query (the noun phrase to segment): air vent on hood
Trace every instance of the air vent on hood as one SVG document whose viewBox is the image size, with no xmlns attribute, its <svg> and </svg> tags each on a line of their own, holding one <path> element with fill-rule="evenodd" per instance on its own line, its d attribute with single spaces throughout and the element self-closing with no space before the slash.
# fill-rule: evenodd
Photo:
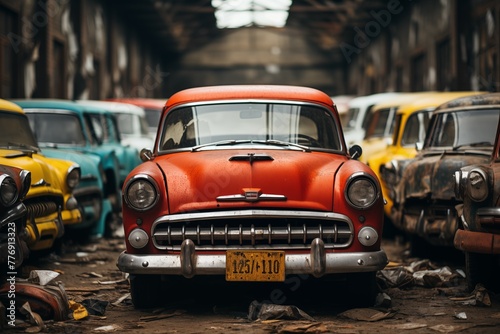
<svg viewBox="0 0 500 334">
<path fill-rule="evenodd" d="M 266 154 L 262 154 L 248 153 L 249 154 L 245 154 L 235 155 L 229 158 L 229 161 L 249 161 L 251 165 L 254 161 L 272 161 L 275 159 L 274 158 Z"/>
</svg>

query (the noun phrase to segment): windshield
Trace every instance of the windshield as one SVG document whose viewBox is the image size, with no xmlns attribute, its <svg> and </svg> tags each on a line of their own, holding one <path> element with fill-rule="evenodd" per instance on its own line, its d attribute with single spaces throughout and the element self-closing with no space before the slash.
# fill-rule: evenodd
<svg viewBox="0 0 500 334">
<path fill-rule="evenodd" d="M 0 147 L 7 148 L 25 148 L 38 150 L 38 145 L 31 129 L 27 118 L 22 113 L 2 112 L 0 111 L 1 115 L 0 130 Z"/>
<path fill-rule="evenodd" d="M 63 144 L 79 146 L 84 146 L 86 142 L 79 119 L 75 115 L 69 114 L 64 114 L 56 113 L 52 114 L 46 113 L 27 113 L 31 127 L 38 141 L 42 144 L 50 143 L 51 144 Z"/>
<path fill-rule="evenodd" d="M 497 128 L 500 111 L 499 109 L 491 109 L 479 110 L 475 109 L 473 110 L 464 110 L 453 112 L 436 114 L 436 119 L 432 121 L 434 125 L 429 136 L 426 146 L 431 147 L 452 147 L 457 148 L 465 146 L 493 146 Z"/>
<path fill-rule="evenodd" d="M 322 108 L 305 105 L 275 104 L 263 103 L 235 103 L 231 104 L 218 104 L 179 108 L 172 111 L 168 114 L 163 126 L 160 143 L 160 150 L 192 147 L 225 141 L 281 141 L 287 143 L 303 145 L 312 148 L 338 150 L 342 149 L 339 129 L 330 113 Z"/>
</svg>

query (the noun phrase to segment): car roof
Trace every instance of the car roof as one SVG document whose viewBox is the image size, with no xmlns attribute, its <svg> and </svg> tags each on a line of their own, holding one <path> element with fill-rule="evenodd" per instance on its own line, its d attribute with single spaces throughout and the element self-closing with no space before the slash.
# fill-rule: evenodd
<svg viewBox="0 0 500 334">
<path fill-rule="evenodd" d="M 368 95 L 360 96 L 356 97 L 349 101 L 349 108 L 358 108 L 365 107 L 385 101 L 386 99 L 395 97 L 402 94 L 403 93 L 397 92 L 386 92 L 384 93 L 379 93 Z"/>
<path fill-rule="evenodd" d="M 488 93 L 486 94 L 482 94 L 470 96 L 462 97 L 446 102 L 442 104 L 437 108 L 436 107 L 435 113 L 440 112 L 446 112 L 450 110 L 471 109 L 476 108 L 478 109 L 485 106 L 496 106 L 500 108 L 500 93 Z"/>
<path fill-rule="evenodd" d="M 166 103 L 167 99 L 153 98 L 134 98 L 131 97 L 127 98 L 111 98 L 104 100 L 107 101 L 111 101 L 131 104 L 148 109 L 157 109 L 160 111 L 162 110 Z"/>
<path fill-rule="evenodd" d="M 140 115 L 145 115 L 144 108 L 133 104 L 128 103 L 111 101 L 91 100 L 76 100 L 77 103 L 84 105 L 97 107 L 105 109 L 110 112 L 123 113 L 130 113 Z"/>
<path fill-rule="evenodd" d="M 21 99 L 17 100 L 10 100 L 20 106 L 24 109 L 29 108 L 34 108 L 32 109 L 41 108 L 64 109 L 77 112 L 81 112 L 108 113 L 105 109 L 93 106 L 76 103 L 76 102 L 71 100 L 57 99 Z"/>
<path fill-rule="evenodd" d="M 460 92 L 436 92 L 419 99 L 413 100 L 409 103 L 402 104 L 398 110 L 396 114 L 410 113 L 412 112 L 430 108 L 434 109 L 440 105 L 446 102 L 460 97 L 482 94 L 486 92 L 474 91 L 462 91 Z"/>
<path fill-rule="evenodd" d="M 223 85 L 219 86 L 211 86 L 192 88 L 178 92 L 171 96 L 166 103 L 166 107 L 170 108 L 179 104 L 183 104 L 193 102 L 204 102 L 222 100 L 278 100 L 307 102 L 320 103 L 332 107 L 334 103 L 330 96 L 316 89 L 307 87 L 280 85 Z"/>
<path fill-rule="evenodd" d="M 2 99 L 0 99 L 0 109 L 10 111 L 14 111 L 23 113 L 23 112 L 22 108 L 18 105 L 10 101 Z"/>
<path fill-rule="evenodd" d="M 383 109 L 389 108 L 398 107 L 404 104 L 410 103 L 416 100 L 421 99 L 436 93 L 437 92 L 431 91 L 426 91 L 422 92 L 413 92 L 401 93 L 401 94 L 383 102 L 378 103 L 372 108 L 371 112 L 374 112 L 378 110 Z"/>
</svg>

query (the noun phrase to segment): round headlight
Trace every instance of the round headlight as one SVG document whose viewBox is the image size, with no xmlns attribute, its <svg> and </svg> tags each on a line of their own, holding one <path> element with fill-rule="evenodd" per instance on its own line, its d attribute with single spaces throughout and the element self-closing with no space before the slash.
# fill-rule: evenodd
<svg viewBox="0 0 500 334">
<path fill-rule="evenodd" d="M 69 170 L 69 171 L 66 178 L 66 182 L 67 186 L 71 189 L 73 189 L 77 187 L 80 181 L 81 175 L 80 167 L 78 167 L 72 166 Z"/>
<path fill-rule="evenodd" d="M 0 175 L 0 196 L 1 204 L 5 207 L 11 206 L 16 202 L 18 195 L 18 191 L 17 186 L 13 178 L 6 174 Z"/>
<path fill-rule="evenodd" d="M 147 210 L 154 206 L 158 200 L 158 189 L 153 179 L 146 175 L 137 175 L 129 181 L 125 189 L 124 197 L 127 204 L 134 209 L 142 211 Z"/>
<path fill-rule="evenodd" d="M 373 178 L 368 175 L 364 173 L 356 173 L 351 176 L 347 183 L 345 194 L 346 198 L 350 205 L 358 209 L 366 209 L 370 207 L 374 204 L 377 199 L 379 195 L 378 187 L 376 182 Z"/>
<path fill-rule="evenodd" d="M 146 246 L 149 240 L 148 234 L 143 230 L 138 228 L 135 229 L 130 232 L 128 239 L 128 240 L 131 246 L 137 249 L 138 249 L 142 248 Z"/>
<path fill-rule="evenodd" d="M 468 176 L 468 182 L 467 184 L 471 199 L 478 202 L 482 201 L 486 199 L 488 195 L 488 187 L 487 176 L 485 172 L 479 169 L 471 170 Z"/>
</svg>

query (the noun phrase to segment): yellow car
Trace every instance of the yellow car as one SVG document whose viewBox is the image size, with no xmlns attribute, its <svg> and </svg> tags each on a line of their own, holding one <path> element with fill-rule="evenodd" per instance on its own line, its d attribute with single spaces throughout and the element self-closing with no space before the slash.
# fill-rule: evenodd
<svg viewBox="0 0 500 334">
<path fill-rule="evenodd" d="M 21 108 L 16 104 L 0 99 L 0 164 L 24 169 L 31 172 L 31 186 L 24 200 L 27 211 L 27 218 L 25 236 L 30 251 L 38 251 L 52 248 L 56 239 L 62 237 L 65 225 L 81 223 L 82 215 L 79 209 L 78 204 L 72 193 L 73 189 L 79 184 L 81 175 L 79 164 L 70 161 L 50 158 L 43 156 L 34 135 L 30 127 L 28 119 Z"/>
<path fill-rule="evenodd" d="M 435 92 L 415 92 L 413 93 L 403 93 L 397 96 L 375 105 L 368 116 L 366 133 L 364 138 L 360 145 L 362 148 L 362 154 L 359 160 L 366 164 L 373 155 L 384 152 L 392 142 L 396 114 L 400 106 L 415 101 Z"/>
<path fill-rule="evenodd" d="M 464 96 L 478 94 L 481 92 L 432 92 L 406 103 L 401 104 L 396 112 L 394 131 L 391 144 L 389 145 L 381 152 L 371 155 L 367 163 L 377 175 L 381 182 L 382 192 L 386 202 L 384 209 L 387 218 L 390 216 L 390 212 L 392 207 L 391 190 L 387 187 L 382 174 L 386 164 L 396 160 L 409 159 L 413 158 L 417 153 L 416 145 L 424 141 L 427 126 L 433 110 L 441 104 L 453 99 Z"/>
</svg>

